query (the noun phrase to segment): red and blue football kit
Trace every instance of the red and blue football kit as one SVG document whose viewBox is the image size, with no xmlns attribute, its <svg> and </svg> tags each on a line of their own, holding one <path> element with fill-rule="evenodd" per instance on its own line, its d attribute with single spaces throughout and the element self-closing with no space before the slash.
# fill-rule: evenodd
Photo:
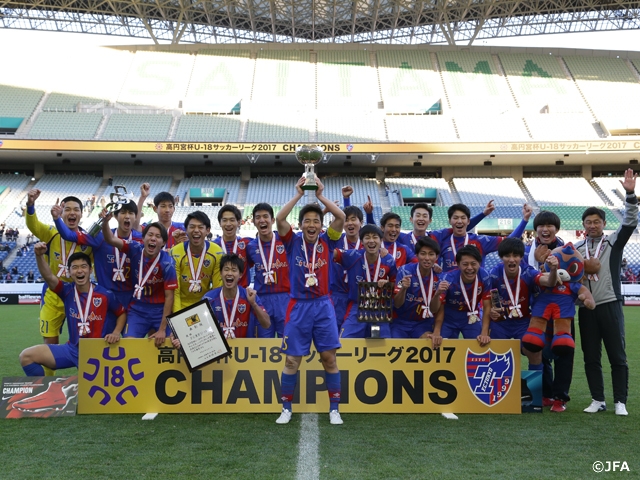
<svg viewBox="0 0 640 480">
<path fill-rule="evenodd" d="M 290 279 L 290 300 L 288 304 L 285 320 L 284 336 L 281 349 L 283 353 L 294 356 L 303 356 L 309 354 L 312 339 L 318 353 L 340 347 L 334 310 L 329 297 L 330 268 L 334 249 L 339 247 L 340 233 L 330 229 L 319 236 L 315 246 L 304 241 L 302 233 L 296 235 L 291 228 L 281 239 L 284 245 L 289 265 Z"/>
<path fill-rule="evenodd" d="M 222 287 L 213 290 L 206 293 L 202 298 L 207 300 L 213 309 L 226 338 L 256 338 L 256 330 L 257 320 L 251 310 L 251 306 L 247 299 L 246 290 L 242 287 L 238 286 L 238 302 L 234 313 L 233 309 L 235 302 L 235 298 L 229 299 L 224 298 L 224 305 L 220 298 L 221 297 Z M 266 311 L 258 295 L 256 295 L 256 302 L 261 309 Z M 222 309 L 226 309 L 226 319 Z"/>
<path fill-rule="evenodd" d="M 133 283 L 131 275 L 131 261 L 128 255 L 120 252 L 114 247 L 105 242 L 101 231 L 95 238 L 84 231 L 71 231 L 64 223 L 60 217 L 54 222 L 61 237 L 65 240 L 77 243 L 79 245 L 86 245 L 91 247 L 94 255 L 94 273 L 98 284 L 107 289 L 111 290 L 125 308 L 129 305 L 133 291 Z M 142 239 L 141 233 L 133 230 L 129 238 L 120 238 L 125 241 L 133 241 L 141 243 Z M 113 234 L 117 236 L 117 229 L 112 229 Z"/>
<path fill-rule="evenodd" d="M 340 329 L 345 317 L 349 301 L 349 284 L 348 275 L 346 269 L 336 262 L 332 262 L 331 267 L 331 276 L 330 293 L 336 316 L 338 329 Z M 360 240 L 354 243 L 347 240 L 347 236 L 343 233 L 339 241 L 339 249 L 346 250 L 360 249 L 364 248 Z"/>
<path fill-rule="evenodd" d="M 497 289 L 501 300 L 501 304 L 505 318 L 497 321 L 491 320 L 490 335 L 492 339 L 517 339 L 521 340 L 529 326 L 531 315 L 530 302 L 537 277 L 541 274 L 536 269 L 527 264 L 520 263 L 520 285 L 518 299 L 515 298 L 517 290 L 516 279 L 507 279 L 509 283 L 509 290 L 507 290 L 504 279 L 504 264 L 500 263 L 493 268 L 490 274 L 492 284 L 492 288 Z M 510 291 L 519 308 L 515 308 L 511 300 Z"/>
<path fill-rule="evenodd" d="M 390 325 L 392 338 L 420 338 L 424 333 L 433 331 L 434 323 L 434 318 L 427 306 L 428 298 L 424 298 L 418 277 L 420 273 L 419 263 L 402 266 L 398 271 L 395 291 L 394 296 L 399 292 L 402 280 L 406 276 L 411 276 L 411 283 L 405 294 L 405 302 L 398 308 L 394 308 L 393 317 L 393 323 Z M 433 271 L 433 283 L 431 284 L 431 274 L 421 278 L 427 297 L 429 296 L 429 286 L 431 285 L 431 299 L 435 296 L 439 279 L 438 275 Z"/>
<path fill-rule="evenodd" d="M 535 284 L 541 289 L 541 295 L 537 296 L 532 308 L 532 316 L 537 317 L 541 317 L 549 321 L 562 318 L 573 318 L 575 315 L 576 304 L 579 290 L 583 286 L 581 282 L 565 282 L 552 288 L 541 286 L 539 282 L 541 276 L 537 276 Z"/>
<path fill-rule="evenodd" d="M 484 263 L 484 259 L 487 254 L 497 251 L 499 245 L 505 237 L 496 236 L 480 235 L 469 233 L 462 237 L 453 236 L 453 228 L 448 228 L 431 232 L 430 235 L 439 245 L 441 250 L 440 254 L 441 264 L 443 272 L 448 272 L 457 268 L 457 264 L 455 259 L 457 251 L 465 245 L 473 245 L 477 247 L 481 255 Z M 520 223 L 508 237 L 513 238 L 521 238 L 528 222 L 523 219 Z"/>
<path fill-rule="evenodd" d="M 412 263 L 417 263 L 418 261 L 417 257 L 415 256 L 414 249 L 398 242 L 388 242 L 384 241 L 384 246 L 388 251 L 391 256 L 395 259 L 396 267 L 399 268 L 407 264 Z"/>
<path fill-rule="evenodd" d="M 53 292 L 63 300 L 67 321 L 69 340 L 65 345 L 48 345 L 56 361 L 56 369 L 78 367 L 78 344 L 80 338 L 102 338 L 113 331 L 116 325 L 116 319 L 126 311 L 124 307 L 116 298 L 112 292 L 98 285 L 92 284 L 91 301 L 87 309 L 87 301 L 89 293 L 78 293 L 79 306 L 76 300 L 76 287 L 74 282 L 69 283 L 60 281 Z"/>
<path fill-rule="evenodd" d="M 259 338 L 265 338 L 282 337 L 284 333 L 284 325 L 287 305 L 289 301 L 290 284 L 289 275 L 289 265 L 284 245 L 275 231 L 271 241 L 264 242 L 254 239 L 249 242 L 246 250 L 249 264 L 245 266 L 245 271 L 251 267 L 255 268 L 254 288 L 260 297 L 271 320 L 271 326 L 265 330 L 261 325 L 257 325 Z M 271 258 L 271 267 L 268 271 L 267 268 Z M 270 255 L 273 243 L 273 257 Z M 260 250 L 262 246 L 262 256 Z"/>
<path fill-rule="evenodd" d="M 176 243 L 173 237 L 173 233 L 177 230 L 185 230 L 184 223 L 181 223 L 172 221 L 170 227 L 167 229 L 168 239 L 163 249 L 165 251 L 169 251 L 172 247 L 176 245 Z M 149 223 L 145 223 L 141 225 L 142 231 Z M 159 220 L 158 223 L 162 223 Z"/>
<path fill-rule="evenodd" d="M 365 260 L 366 250 L 338 250 L 334 261 L 347 270 L 349 290 L 349 301 L 341 333 L 341 338 L 365 338 L 370 331 L 371 324 L 358 321 L 358 314 L 359 282 L 367 282 L 369 277 L 372 281 L 385 280 L 395 282 L 397 270 L 393 257 L 390 255 L 380 258 L 380 264 L 379 269 L 377 262 L 368 265 L 369 274 L 367 278 Z M 390 338 L 390 332 L 388 323 L 380 323 L 380 338 Z M 376 269 L 378 273 L 376 278 Z"/>
<path fill-rule="evenodd" d="M 127 336 L 135 338 L 144 338 L 151 328 L 158 329 L 162 320 L 165 298 L 164 290 L 176 290 L 178 286 L 175 267 L 173 260 L 169 253 L 163 250 L 158 254 L 159 262 L 155 263 L 156 258 L 147 258 L 143 253 L 145 247 L 141 244 L 133 242 L 124 244 L 121 251 L 129 256 L 131 260 L 131 275 L 134 286 L 134 293 L 128 309 Z M 138 287 L 140 276 L 143 280 L 143 284 Z M 142 258 L 142 271 L 139 270 Z M 143 279 L 149 274 L 147 281 Z M 171 333 L 168 326 L 167 334 Z M 149 273 L 151 266 L 153 270 Z"/>
<path fill-rule="evenodd" d="M 475 281 L 467 284 L 462 281 L 460 270 L 453 270 L 441 276 L 441 281 L 447 281 L 450 285 L 446 292 L 440 295 L 440 299 L 444 306 L 444 319 L 441 329 L 441 337 L 457 339 L 462 332 L 464 339 L 476 339 L 482 330 L 482 304 L 484 299 L 490 299 L 491 281 L 490 276 L 484 269 L 480 268 L 477 274 L 478 281 L 476 298 L 477 302 L 475 306 L 477 321 L 469 323 L 475 319 L 470 315 L 471 311 L 462 292 L 463 287 L 471 307 L 473 307 L 473 289 Z"/>
<path fill-rule="evenodd" d="M 213 240 L 216 244 L 220 246 L 225 254 L 230 253 L 236 253 L 245 263 L 244 271 L 239 281 L 239 285 L 245 288 L 249 286 L 250 280 L 247 248 L 249 244 L 253 239 L 248 237 L 238 237 L 233 241 L 223 241 L 223 237 L 219 237 Z"/>
</svg>

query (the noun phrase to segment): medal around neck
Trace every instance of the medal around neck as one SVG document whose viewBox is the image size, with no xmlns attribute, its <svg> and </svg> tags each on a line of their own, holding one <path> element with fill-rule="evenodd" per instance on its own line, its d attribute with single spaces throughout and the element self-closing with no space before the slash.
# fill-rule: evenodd
<svg viewBox="0 0 640 480">
<path fill-rule="evenodd" d="M 119 185 L 114 187 L 114 192 L 110 194 L 110 202 L 105 207 L 109 215 L 120 209 L 122 205 L 127 204 L 134 199 L 133 194 L 128 192 L 125 186 Z M 104 221 L 104 218 L 99 218 L 88 230 L 88 234 L 95 237 L 101 232 Z"/>
<path fill-rule="evenodd" d="M 315 181 L 315 177 L 314 166 L 318 164 L 322 159 L 324 153 L 322 147 L 315 145 L 304 145 L 297 147 L 295 154 L 298 162 L 305 166 L 305 174 L 304 172 L 305 182 L 302 186 L 302 190 L 310 190 L 314 191 L 318 189 L 318 185 Z"/>
</svg>

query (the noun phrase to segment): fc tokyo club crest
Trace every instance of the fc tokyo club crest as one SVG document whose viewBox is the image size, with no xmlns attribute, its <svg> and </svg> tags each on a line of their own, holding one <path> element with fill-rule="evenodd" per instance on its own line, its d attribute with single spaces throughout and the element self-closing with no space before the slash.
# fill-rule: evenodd
<svg viewBox="0 0 640 480">
<path fill-rule="evenodd" d="M 279 254 L 283 254 L 284 252 L 284 245 L 276 245 L 276 250 L 278 253 Z"/>
<path fill-rule="evenodd" d="M 466 363 L 467 379 L 469 387 L 476 398 L 487 406 L 491 407 L 497 404 L 505 398 L 509 392 L 513 382 L 514 366 L 514 358 L 512 349 L 503 354 L 496 354 L 490 349 L 483 353 L 475 353 L 468 349 L 466 356 Z"/>
<path fill-rule="evenodd" d="M 238 307 L 238 311 L 240 314 L 244 314 L 246 310 L 246 305 L 244 304 L 239 304 Z"/>
<path fill-rule="evenodd" d="M 94 307 L 99 308 L 102 303 L 102 298 L 93 298 L 92 302 L 94 306 Z"/>
<path fill-rule="evenodd" d="M 207 268 L 211 265 L 211 261 L 208 259 L 206 259 L 203 264 L 204 267 Z"/>
</svg>

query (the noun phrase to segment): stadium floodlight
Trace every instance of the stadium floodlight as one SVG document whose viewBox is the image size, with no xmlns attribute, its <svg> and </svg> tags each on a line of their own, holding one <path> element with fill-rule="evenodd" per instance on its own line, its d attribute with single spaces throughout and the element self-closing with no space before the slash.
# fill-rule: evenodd
<svg viewBox="0 0 640 480">
<path fill-rule="evenodd" d="M 372 164 L 375 164 L 380 155 L 378 154 L 370 154 L 370 159 Z"/>
<path fill-rule="evenodd" d="M 251 164 L 252 162 L 252 164 L 256 163 L 260 155 L 256 154 L 247 154 L 247 157 Z"/>
</svg>

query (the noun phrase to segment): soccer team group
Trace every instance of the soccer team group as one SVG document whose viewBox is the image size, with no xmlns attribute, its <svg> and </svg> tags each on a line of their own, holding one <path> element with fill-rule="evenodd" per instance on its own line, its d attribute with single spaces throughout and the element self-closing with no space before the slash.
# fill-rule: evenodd
<svg viewBox="0 0 640 480">
<path fill-rule="evenodd" d="M 242 214 L 235 205 L 224 205 L 217 214 L 223 236 L 210 240 L 211 219 L 201 211 L 190 212 L 183 223 L 173 222 L 174 198 L 168 191 L 156 194 L 153 203 L 159 221 L 140 225 L 140 211 L 150 193 L 150 184 L 142 184 L 140 200 L 121 205 L 113 214 L 103 212 L 103 229 L 95 238 L 79 227 L 84 207 L 79 199 L 69 195 L 51 209 L 54 226 L 38 221 L 34 206 L 41 192 L 35 188 L 28 193 L 26 220 L 28 229 L 41 241 L 34 246 L 38 267 L 46 283 L 40 310 L 40 328 L 45 343 L 22 350 L 20 361 L 27 376 L 41 376 L 62 368 L 77 367 L 79 338 L 103 338 L 112 345 L 122 337 L 151 338 L 159 347 L 169 338 L 177 348 L 181 345 L 168 328 L 166 316 L 206 298 L 210 302 L 226 338 L 281 338 L 285 362 L 281 380 L 282 412 L 276 423 L 289 423 L 300 360 L 309 354 L 312 340 L 321 357 L 330 401 L 330 424 L 343 424 L 339 411 L 341 386 L 336 354 L 341 338 L 367 338 L 373 325 L 359 317 L 359 282 L 393 283 L 393 322 L 378 324 L 382 338 L 423 338 L 438 349 L 443 339 L 474 338 L 484 347 L 493 339 L 520 339 L 531 370 L 543 370 L 543 402 L 557 413 L 566 410 L 573 369 L 575 304 L 579 305 L 579 324 L 587 378 L 593 401 L 584 411 L 592 413 L 606 410 L 600 347 L 604 343 L 611 364 L 616 415 L 626 415 L 628 380 L 619 271 L 623 248 L 637 224 L 636 176 L 630 168 L 621 182 L 627 193 L 624 223 L 615 233 L 605 236 L 605 212 L 592 206 L 582 216 L 587 237 L 574 245 L 583 257 L 597 264 L 597 271 L 574 283 L 561 282 L 562 256 L 550 253 L 564 242 L 556 236 L 561 221 L 553 212 L 543 211 L 534 216 L 535 241 L 526 247 L 521 238 L 533 210 L 524 204 L 522 221 L 509 237 L 478 235 L 470 231 L 495 208 L 491 201 L 482 213 L 472 218 L 468 206 L 455 204 L 448 209 L 450 228 L 428 232 L 433 210 L 426 204 L 415 204 L 411 210 L 412 232 L 402 233 L 400 216 L 386 212 L 376 226 L 370 201 L 361 208 L 350 205 L 351 186 L 342 188 L 344 209 L 324 196 L 324 186 L 318 178 L 317 203 L 306 204 L 299 212 L 299 233 L 288 223 L 287 217 L 304 195 L 302 177 L 295 186 L 295 195 L 275 216 L 272 206 L 264 202 L 253 207 L 252 218 L 258 232 L 254 239 L 237 236 Z M 482 267 L 486 254 L 497 251 L 502 261 L 488 273 Z M 62 346 L 57 341 L 66 317 L 70 341 Z M 553 324 L 557 318 L 568 318 L 566 331 Z M 323 217 L 331 213 L 333 222 L 324 230 Z M 249 288 L 251 266 L 255 268 L 253 288 Z M 117 228 L 108 228 L 112 215 L 117 221 Z M 570 267 L 570 275 L 581 273 Z"/>
</svg>

